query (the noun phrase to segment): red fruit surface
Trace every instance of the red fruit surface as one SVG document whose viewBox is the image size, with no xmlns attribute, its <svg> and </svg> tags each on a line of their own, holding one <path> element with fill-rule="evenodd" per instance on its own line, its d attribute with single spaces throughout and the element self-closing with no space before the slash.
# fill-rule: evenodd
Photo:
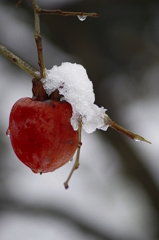
<svg viewBox="0 0 159 240">
<path fill-rule="evenodd" d="M 42 173 L 51 172 L 60 167 L 69 161 L 73 156 L 77 148 L 78 144 L 78 132 L 74 131 L 70 123 L 70 119 L 72 115 L 72 108 L 70 104 L 66 102 L 60 102 L 52 100 L 41 101 L 37 101 L 30 98 L 22 98 L 17 101 L 12 108 L 10 115 L 8 131 L 10 132 L 10 137 L 11 143 L 15 153 L 19 159 L 36 173 Z"/>
</svg>

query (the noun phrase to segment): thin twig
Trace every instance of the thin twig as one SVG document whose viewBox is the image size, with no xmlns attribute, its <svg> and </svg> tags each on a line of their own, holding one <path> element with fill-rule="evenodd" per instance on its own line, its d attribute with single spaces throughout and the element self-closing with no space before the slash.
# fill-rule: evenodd
<svg viewBox="0 0 159 240">
<path fill-rule="evenodd" d="M 19 7 L 23 0 L 19 0 L 16 4 L 16 7 Z"/>
<path fill-rule="evenodd" d="M 30 0 L 33 8 L 34 9 L 35 25 L 35 29 L 34 36 L 37 48 L 38 56 L 38 62 L 40 69 L 41 77 L 44 78 L 46 77 L 45 66 L 43 54 L 42 42 L 41 38 L 40 27 L 40 21 L 39 14 L 37 10 L 39 7 L 35 0 Z"/>
<path fill-rule="evenodd" d="M 18 57 L 13 53 L 10 51 L 5 47 L 1 45 L 0 46 L 0 53 L 10 60 L 17 65 L 22 69 L 25 71 L 30 75 L 35 78 L 40 79 L 41 77 L 40 78 L 40 73 L 36 70 L 33 68 L 28 64 Z"/>
<path fill-rule="evenodd" d="M 79 166 L 79 160 L 81 145 L 82 145 L 81 140 L 81 132 L 82 126 L 82 122 L 80 119 L 79 123 L 78 134 L 78 145 L 76 159 L 72 169 L 67 179 L 64 184 L 66 190 L 69 186 L 68 183 L 73 173 Z"/>
<path fill-rule="evenodd" d="M 96 13 L 91 13 L 79 12 L 75 12 L 63 11 L 59 9 L 55 10 L 50 10 L 38 8 L 37 11 L 39 14 L 46 14 L 51 15 L 55 14 L 53 15 L 58 15 L 66 17 L 69 16 L 74 16 L 72 17 L 76 16 L 80 16 L 83 17 L 83 16 L 96 18 L 100 16 Z"/>
<path fill-rule="evenodd" d="M 110 119 L 108 115 L 105 115 L 104 121 L 105 119 L 105 124 L 110 126 L 112 128 L 119 132 L 120 132 L 127 136 L 136 141 L 143 141 L 148 143 L 150 144 L 152 143 L 141 136 L 130 131 L 124 128 L 116 123 Z"/>
</svg>

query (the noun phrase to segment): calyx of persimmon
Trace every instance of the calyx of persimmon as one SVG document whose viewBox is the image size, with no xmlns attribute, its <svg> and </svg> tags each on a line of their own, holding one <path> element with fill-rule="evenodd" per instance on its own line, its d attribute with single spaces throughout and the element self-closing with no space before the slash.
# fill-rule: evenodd
<svg viewBox="0 0 159 240">
<path fill-rule="evenodd" d="M 63 96 L 64 95 L 60 95 L 58 89 L 57 89 L 53 92 L 52 92 L 50 96 L 48 96 L 43 87 L 43 85 L 41 81 L 39 79 L 33 78 L 32 81 L 32 90 L 33 96 L 32 98 L 37 101 L 45 101 L 49 99 L 51 99 L 55 101 L 60 101 L 60 100 Z"/>
</svg>

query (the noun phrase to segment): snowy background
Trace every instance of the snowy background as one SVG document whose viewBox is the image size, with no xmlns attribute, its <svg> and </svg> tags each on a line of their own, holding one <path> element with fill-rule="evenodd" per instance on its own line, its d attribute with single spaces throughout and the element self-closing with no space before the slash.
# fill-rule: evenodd
<svg viewBox="0 0 159 240">
<path fill-rule="evenodd" d="M 159 3 L 155 1 L 130 1 L 126 3 L 120 0 L 112 1 L 93 0 L 83 1 L 68 1 L 38 0 L 40 6 L 53 9 L 60 8 L 64 10 L 76 11 L 99 12 L 100 18 L 96 19 L 88 18 L 83 22 L 71 17 L 65 18 L 57 16 L 41 16 L 41 24 L 45 62 L 48 69 L 67 61 L 82 64 L 87 70 L 89 78 L 93 81 L 96 97 L 96 103 L 108 109 L 108 114 L 113 120 L 139 134 L 151 141 L 152 145 L 132 141 L 110 129 L 106 132 L 98 131 L 92 134 L 82 133 L 82 147 L 80 161 L 80 168 L 74 173 L 69 185 L 69 189 L 65 190 L 63 185 L 72 167 L 73 162 L 52 173 L 44 174 L 42 176 L 34 174 L 15 157 L 10 142 L 5 133 L 7 128 L 10 110 L 15 101 L 22 97 L 31 96 L 31 78 L 24 72 L 0 54 L 0 196 L 0 240 L 36 240 L 88 239 L 95 240 L 155 240 L 159 239 L 158 217 L 159 213 L 159 139 L 158 135 L 159 129 L 159 32 Z M 34 41 L 34 21 L 33 12 L 29 1 L 25 0 L 19 8 L 15 8 L 16 1 L 2 0 L 0 4 L 0 42 L 38 70 L 36 47 Z"/>
</svg>

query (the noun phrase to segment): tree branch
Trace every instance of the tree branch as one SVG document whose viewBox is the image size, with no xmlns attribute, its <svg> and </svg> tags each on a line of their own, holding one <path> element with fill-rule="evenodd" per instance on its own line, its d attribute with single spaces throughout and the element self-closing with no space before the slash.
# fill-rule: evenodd
<svg viewBox="0 0 159 240">
<path fill-rule="evenodd" d="M 31 3 L 34 10 L 35 24 L 35 31 L 34 36 L 37 48 L 38 56 L 38 62 L 40 69 L 41 77 L 44 78 L 46 77 L 45 66 L 43 54 L 42 42 L 41 38 L 40 27 L 40 21 L 39 14 L 37 10 L 39 8 L 35 0 L 31 0 Z"/>
<path fill-rule="evenodd" d="M 38 79 L 42 78 L 40 76 L 40 73 L 36 70 L 33 68 L 28 64 L 18 57 L 13 53 L 5 47 L 2 45 L 0 45 L 0 53 L 10 60 L 17 65 L 26 72 L 33 77 Z"/>
<path fill-rule="evenodd" d="M 152 143 L 141 136 L 128 130 L 123 127 L 119 125 L 115 122 L 110 119 L 108 115 L 105 115 L 104 121 L 106 126 L 107 125 L 108 125 L 115 130 L 127 136 L 135 141 L 141 142 L 140 141 L 146 142 L 150 144 Z"/>
<path fill-rule="evenodd" d="M 73 16 L 79 17 L 77 16 L 85 17 L 83 16 L 87 17 L 91 17 L 96 18 L 100 16 L 96 13 L 91 13 L 79 12 L 75 12 L 63 11 L 59 9 L 55 10 L 50 10 L 38 8 L 37 11 L 40 14 L 56 15 L 65 16 L 63 17 L 72 16 L 75 17 Z"/>
</svg>

